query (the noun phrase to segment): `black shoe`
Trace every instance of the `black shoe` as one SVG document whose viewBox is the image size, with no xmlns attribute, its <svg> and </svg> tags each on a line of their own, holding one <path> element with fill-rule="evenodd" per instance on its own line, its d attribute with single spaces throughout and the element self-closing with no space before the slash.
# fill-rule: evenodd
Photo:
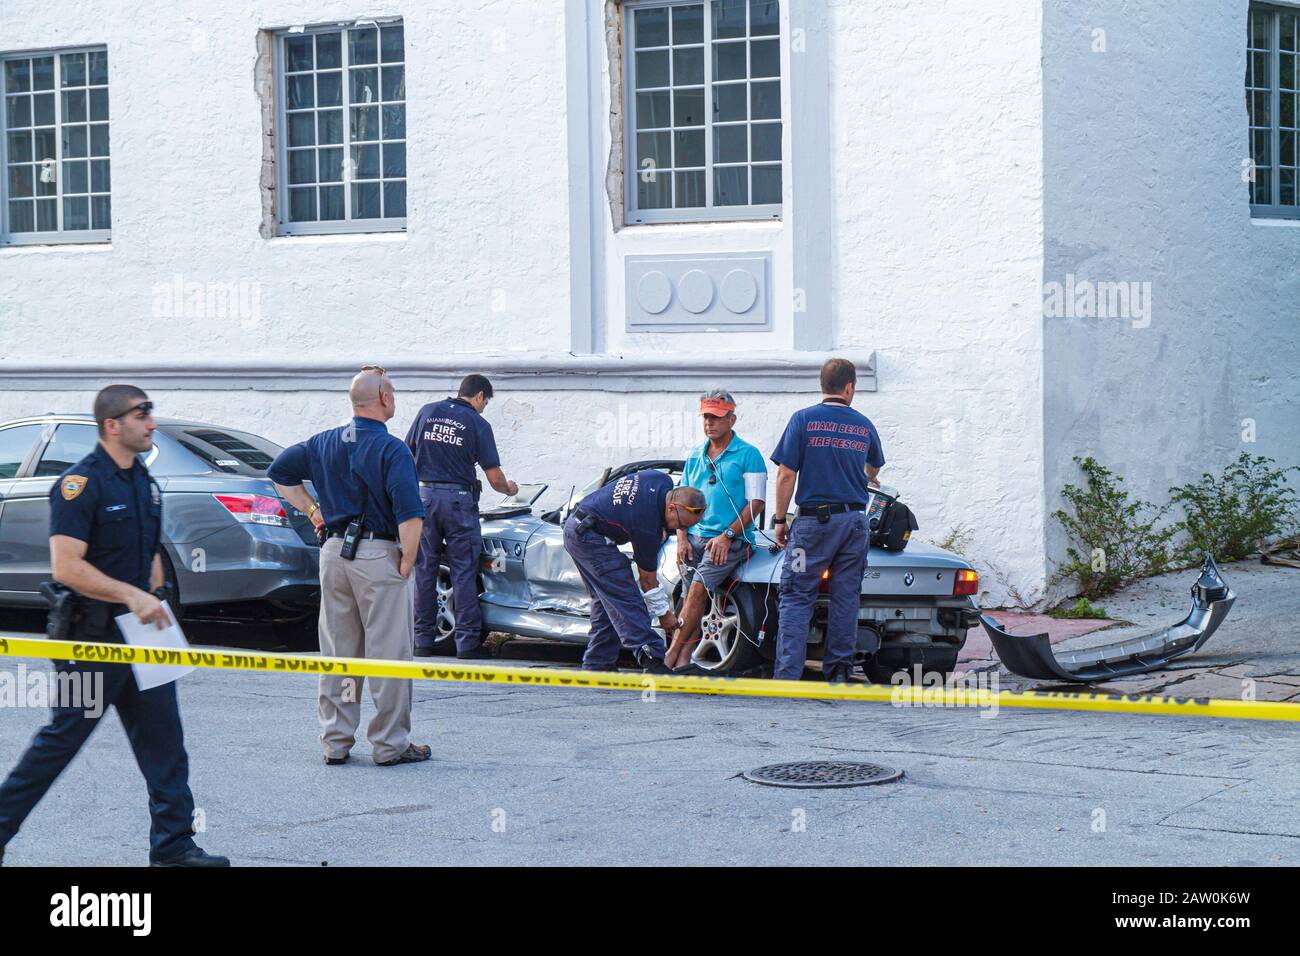
<svg viewBox="0 0 1300 956">
<path fill-rule="evenodd" d="M 396 758 L 388 761 L 375 761 L 376 765 L 386 767 L 407 763 L 421 762 L 431 759 L 431 746 L 409 743 L 407 749 Z"/>
<path fill-rule="evenodd" d="M 416 646 L 413 653 L 415 657 L 431 657 L 435 656 L 435 651 L 433 647 Z"/>
<path fill-rule="evenodd" d="M 349 754 L 346 753 L 341 756 L 336 756 L 324 755 L 324 764 L 328 766 L 334 766 L 346 764 L 349 759 Z"/>
<path fill-rule="evenodd" d="M 824 671 L 824 677 L 827 682 L 831 684 L 846 684 L 850 683 L 850 678 L 852 665 L 846 664 L 833 665 Z"/>
<path fill-rule="evenodd" d="M 199 847 L 194 847 L 180 855 L 167 860 L 151 862 L 151 867 L 199 867 L 214 868 L 231 866 L 229 859 L 225 857 L 208 854 Z"/>
<path fill-rule="evenodd" d="M 457 658 L 463 660 L 490 660 L 495 658 L 486 647 L 480 646 L 464 652 L 457 651 Z"/>
<path fill-rule="evenodd" d="M 583 671 L 600 673 L 607 672 L 617 672 L 619 668 L 618 668 L 617 664 L 605 666 L 588 665 L 584 663 L 581 667 Z"/>
<path fill-rule="evenodd" d="M 655 657 L 647 651 L 639 650 L 636 655 L 637 662 L 642 667 L 643 673 L 655 675 L 672 675 L 674 671 L 664 663 L 663 659 Z"/>
</svg>

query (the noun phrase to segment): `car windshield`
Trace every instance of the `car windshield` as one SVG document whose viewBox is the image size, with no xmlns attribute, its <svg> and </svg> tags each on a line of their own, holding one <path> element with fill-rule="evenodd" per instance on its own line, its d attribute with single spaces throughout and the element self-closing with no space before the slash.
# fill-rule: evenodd
<svg viewBox="0 0 1300 956">
<path fill-rule="evenodd" d="M 263 438 L 243 432 L 209 426 L 165 424 L 158 428 L 213 469 L 228 474 L 262 478 L 272 462 L 283 448 Z"/>
</svg>

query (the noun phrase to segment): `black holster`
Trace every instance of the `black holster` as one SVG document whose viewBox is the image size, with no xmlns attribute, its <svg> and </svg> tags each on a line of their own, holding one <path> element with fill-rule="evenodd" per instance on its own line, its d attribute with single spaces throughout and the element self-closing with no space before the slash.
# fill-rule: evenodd
<svg viewBox="0 0 1300 956">
<path fill-rule="evenodd" d="M 47 581 L 40 584 L 40 591 L 50 605 L 46 627 L 47 636 L 52 640 L 65 641 L 70 640 L 74 633 L 83 622 L 85 607 L 77 593 L 57 582 Z"/>
</svg>

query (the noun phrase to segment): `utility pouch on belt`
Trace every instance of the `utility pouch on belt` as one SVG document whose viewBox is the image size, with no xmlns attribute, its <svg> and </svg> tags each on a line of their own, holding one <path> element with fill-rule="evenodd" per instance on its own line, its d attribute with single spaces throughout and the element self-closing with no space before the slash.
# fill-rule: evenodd
<svg viewBox="0 0 1300 956">
<path fill-rule="evenodd" d="M 340 557 L 346 560 L 355 560 L 363 528 L 364 515 L 359 518 L 352 520 L 347 526 L 342 537 L 342 542 L 340 550 Z"/>
<path fill-rule="evenodd" d="M 870 533 L 871 545 L 890 551 L 901 551 L 905 549 L 912 532 L 918 529 L 918 524 L 909 507 L 896 500 L 886 503 L 880 513 L 871 518 L 872 525 Z"/>
<path fill-rule="evenodd" d="M 477 504 L 480 499 L 482 491 L 482 481 L 476 478 L 473 483 L 472 492 L 473 501 Z"/>
<path fill-rule="evenodd" d="M 47 635 L 51 640 L 65 641 L 70 639 L 83 613 L 83 607 L 75 592 L 63 585 L 52 581 L 41 582 L 40 591 L 50 605 L 46 628 Z"/>
</svg>

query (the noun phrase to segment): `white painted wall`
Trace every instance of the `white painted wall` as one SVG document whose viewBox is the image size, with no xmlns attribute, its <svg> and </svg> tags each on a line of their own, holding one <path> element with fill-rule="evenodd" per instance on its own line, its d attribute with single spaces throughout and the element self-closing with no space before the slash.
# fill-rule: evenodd
<svg viewBox="0 0 1300 956">
<path fill-rule="evenodd" d="M 8 0 L 0 9 L 0 48 L 8 50 L 106 42 L 110 60 L 114 225 L 112 249 L 0 250 L 0 362 L 157 361 L 304 359 L 357 362 L 465 355 L 465 371 L 475 370 L 474 353 L 567 348 L 570 322 L 563 6 L 560 0 L 469 3 L 435 0 L 368 9 L 347 0 L 283 0 L 194 6 L 126 1 L 93 13 L 69 0 Z M 1038 0 L 1005 0 L 993 8 L 954 0 L 830 2 L 832 95 L 835 347 L 877 351 L 882 386 L 857 404 L 880 427 L 889 463 L 882 478 L 906 490 L 929 540 L 964 524 L 995 602 L 1008 595 L 994 575 L 1030 599 L 1043 589 L 1043 482 L 1041 337 L 1037 298 L 1042 269 L 1041 12 Z M 253 75 L 258 29 L 370 15 L 402 15 L 407 27 L 410 232 L 404 236 L 261 239 L 261 115 Z M 610 351 L 706 354 L 789 350 L 794 332 L 789 227 L 767 223 L 640 227 L 605 236 Z M 597 440 L 602 415 L 671 427 L 694 402 L 680 393 L 517 392 L 500 394 L 489 410 L 511 477 L 551 482 L 554 497 L 609 463 L 683 450 L 633 433 Z M 763 334 L 623 335 L 622 258 L 630 254 L 771 250 L 775 328 Z M 241 426 L 286 444 L 338 421 L 346 412 L 339 392 L 154 391 L 164 413 Z M 190 282 L 252 282 L 260 291 L 260 321 L 152 318 L 155 287 L 180 275 Z M 791 411 L 816 399 L 816 381 L 802 394 L 747 394 L 739 387 L 741 433 L 768 454 Z M 88 408 L 91 393 L 11 392 L 0 395 L 0 416 Z M 441 395 L 405 393 L 393 431 L 402 432 L 419 403 Z"/>
</svg>

